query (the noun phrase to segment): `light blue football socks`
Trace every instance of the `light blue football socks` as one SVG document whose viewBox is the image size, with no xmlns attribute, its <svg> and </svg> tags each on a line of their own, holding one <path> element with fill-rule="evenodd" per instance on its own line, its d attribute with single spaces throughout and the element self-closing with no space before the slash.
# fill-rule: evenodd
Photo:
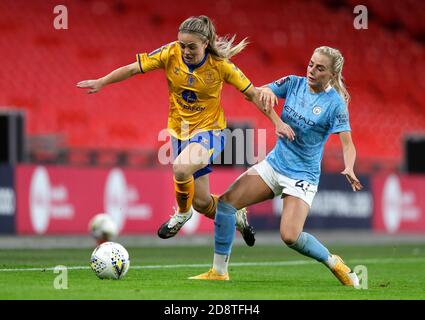
<svg viewBox="0 0 425 320">
<path fill-rule="evenodd" d="M 217 211 L 215 218 L 215 227 L 214 232 L 215 240 L 213 269 L 217 271 L 219 274 L 223 274 L 227 273 L 229 259 L 235 235 L 236 226 L 236 216 L 235 216 L 237 209 L 229 204 L 218 200 Z M 306 232 L 301 232 L 296 242 L 288 247 L 304 255 L 312 258 L 327 265 L 330 263 L 331 255 L 327 248 L 322 244 L 312 235 Z"/>
<path fill-rule="evenodd" d="M 223 255 L 230 255 L 231 250 L 233 242 L 235 236 L 236 224 L 236 218 L 235 214 L 237 209 L 232 206 L 231 205 L 219 200 L 217 207 L 217 212 L 215 218 L 215 227 L 214 231 L 215 241 L 215 247 L 214 249 L 215 253 Z"/>
<path fill-rule="evenodd" d="M 228 265 L 233 242 L 234 241 L 236 226 L 236 209 L 231 205 L 221 201 L 218 201 L 217 210 L 215 217 L 215 229 L 214 227 L 215 242 L 213 268 L 217 273 L 222 275 L 227 274 L 228 270 Z"/>
<path fill-rule="evenodd" d="M 315 237 L 310 234 L 302 231 L 297 240 L 294 244 L 287 246 L 290 248 L 295 250 L 304 255 L 312 258 L 325 264 L 330 256 L 328 249 L 319 242 Z"/>
</svg>

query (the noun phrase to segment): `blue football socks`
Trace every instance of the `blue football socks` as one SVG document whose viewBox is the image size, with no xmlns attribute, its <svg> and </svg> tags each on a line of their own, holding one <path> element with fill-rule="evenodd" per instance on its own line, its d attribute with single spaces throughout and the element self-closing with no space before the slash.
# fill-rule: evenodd
<svg viewBox="0 0 425 320">
<path fill-rule="evenodd" d="M 219 200 L 217 207 L 217 212 L 215 218 L 215 227 L 214 231 L 215 239 L 215 247 L 214 249 L 215 253 L 223 255 L 230 255 L 231 250 L 233 242 L 235 236 L 236 224 L 236 218 L 235 214 L 237 210 L 231 205 Z"/>
<path fill-rule="evenodd" d="M 300 236 L 295 243 L 289 246 L 290 248 L 295 250 L 302 254 L 315 259 L 320 262 L 326 263 L 330 255 L 328 249 L 319 242 L 315 237 L 310 234 L 305 232 L 301 232 Z"/>
</svg>

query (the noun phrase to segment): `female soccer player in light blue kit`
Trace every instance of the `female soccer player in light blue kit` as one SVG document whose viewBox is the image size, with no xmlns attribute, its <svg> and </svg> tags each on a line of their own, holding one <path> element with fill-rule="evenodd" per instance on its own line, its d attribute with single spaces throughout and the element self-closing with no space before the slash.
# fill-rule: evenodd
<svg viewBox="0 0 425 320">
<path fill-rule="evenodd" d="M 280 227 L 282 241 L 291 248 L 326 265 L 343 285 L 358 286 L 358 278 L 339 256 L 330 253 L 327 248 L 312 235 L 303 231 L 305 221 L 318 187 L 323 150 L 330 133 L 338 134 L 341 139 L 345 168 L 342 172 L 350 183 L 353 191 L 361 190 L 362 186 L 353 171 L 356 155 L 355 147 L 352 141 L 347 107 L 349 96 L 342 79 L 342 70 L 344 59 L 338 50 L 328 47 L 320 47 L 315 50 L 308 65 L 306 77 L 290 76 L 284 77 L 261 88 L 261 100 L 268 105 L 278 105 L 278 98 L 284 98 L 285 102 L 281 117 L 284 123 L 288 124 L 295 133 L 294 139 L 288 139 L 289 135 L 279 137 L 274 149 L 267 155 L 266 159 L 251 168 L 239 177 L 219 199 L 215 221 L 215 250 L 213 268 L 206 273 L 190 278 L 205 280 L 229 280 L 227 268 L 235 232 L 235 212 L 239 209 L 280 195 L 284 199 Z"/>
</svg>

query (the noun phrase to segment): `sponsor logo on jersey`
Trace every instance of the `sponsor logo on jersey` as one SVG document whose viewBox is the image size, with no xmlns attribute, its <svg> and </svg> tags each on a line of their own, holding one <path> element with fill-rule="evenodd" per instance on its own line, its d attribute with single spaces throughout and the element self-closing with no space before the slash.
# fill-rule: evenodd
<svg viewBox="0 0 425 320">
<path fill-rule="evenodd" d="M 341 113 L 336 116 L 338 123 L 338 124 L 343 125 L 341 124 L 346 124 L 348 121 L 348 114 L 346 113 Z"/>
<path fill-rule="evenodd" d="M 301 114 L 295 111 L 294 109 L 287 105 L 285 105 L 284 108 L 285 111 L 287 111 L 287 114 L 289 118 L 298 123 L 298 125 L 301 125 L 303 123 L 304 125 L 315 126 L 316 123 L 310 119 L 307 118 Z"/>
</svg>

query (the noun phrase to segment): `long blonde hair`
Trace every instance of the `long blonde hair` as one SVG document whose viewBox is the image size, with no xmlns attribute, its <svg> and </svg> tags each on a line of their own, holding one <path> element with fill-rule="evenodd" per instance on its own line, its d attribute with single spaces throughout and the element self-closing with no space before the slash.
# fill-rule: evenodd
<svg viewBox="0 0 425 320">
<path fill-rule="evenodd" d="M 207 41 L 208 39 L 208 46 L 206 50 L 213 55 L 219 58 L 225 59 L 229 59 L 240 52 L 246 47 L 248 43 L 247 38 L 243 39 L 242 41 L 235 45 L 233 43 L 235 39 L 235 34 L 231 38 L 225 37 L 218 37 L 216 33 L 214 25 L 210 18 L 206 16 L 202 15 L 200 16 L 193 16 L 189 18 L 182 22 L 179 28 L 179 32 L 188 33 L 193 33 L 199 36 L 202 40 Z"/>
<path fill-rule="evenodd" d="M 339 50 L 337 49 L 326 46 L 322 46 L 315 49 L 314 52 L 322 54 L 328 57 L 331 61 L 331 71 L 336 74 L 336 77 L 331 79 L 331 84 L 346 103 L 348 105 L 350 99 L 350 95 L 346 88 L 343 76 L 342 75 L 342 71 L 344 63 L 344 58 Z"/>
</svg>

